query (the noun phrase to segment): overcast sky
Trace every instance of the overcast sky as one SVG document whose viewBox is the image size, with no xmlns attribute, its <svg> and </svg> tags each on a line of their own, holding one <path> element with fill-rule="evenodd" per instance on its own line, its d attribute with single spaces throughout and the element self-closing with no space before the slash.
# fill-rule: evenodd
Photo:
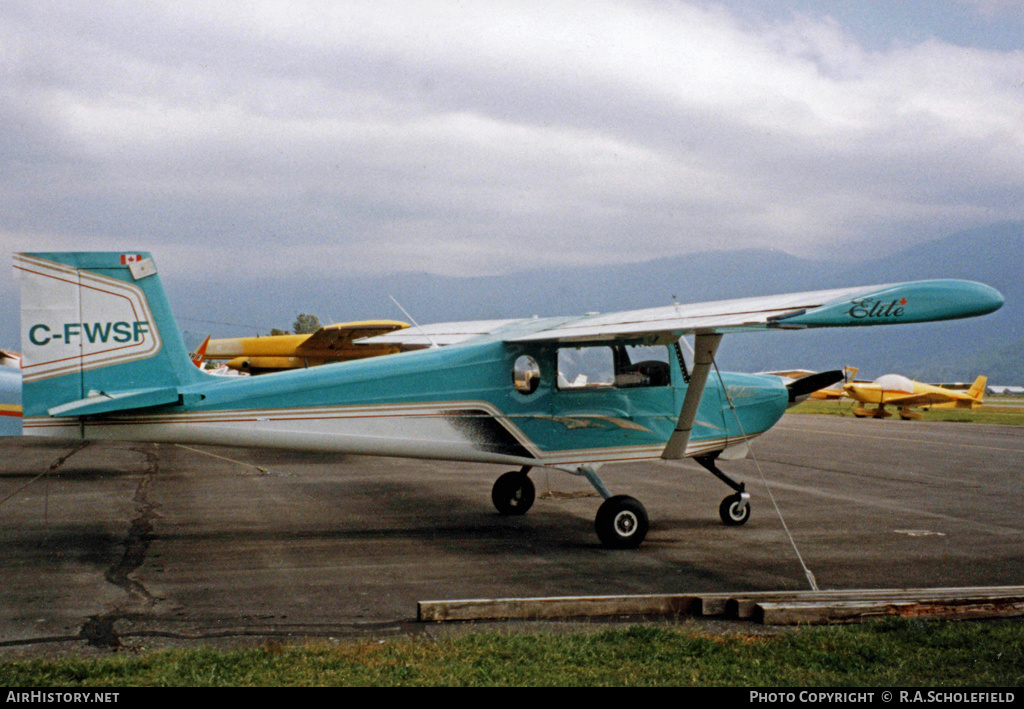
<svg viewBox="0 0 1024 709">
<path fill-rule="evenodd" d="M 4 0 L 0 5 L 0 237 L 5 251 L 150 249 L 165 272 L 190 273 L 197 279 L 237 276 L 240 263 L 256 282 L 262 274 L 428 272 L 449 275 L 502 273 L 533 266 L 638 261 L 702 250 L 772 247 L 800 256 L 873 256 L 970 227 L 1024 217 L 1024 2 L 1006 0 L 697 2 L 589 0 L 429 2 L 347 1 L 181 2 Z M 0 295 L 17 297 L 7 277 Z"/>
</svg>

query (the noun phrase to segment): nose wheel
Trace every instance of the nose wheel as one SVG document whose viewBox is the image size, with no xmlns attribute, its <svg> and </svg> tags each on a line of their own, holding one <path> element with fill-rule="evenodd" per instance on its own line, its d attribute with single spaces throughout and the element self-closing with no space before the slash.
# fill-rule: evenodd
<svg viewBox="0 0 1024 709">
<path fill-rule="evenodd" d="M 736 493 L 723 499 L 719 508 L 719 513 L 722 520 L 726 525 L 733 526 L 741 525 L 747 522 L 751 513 L 751 509 L 749 503 L 749 494 L 745 493 Z"/>
</svg>

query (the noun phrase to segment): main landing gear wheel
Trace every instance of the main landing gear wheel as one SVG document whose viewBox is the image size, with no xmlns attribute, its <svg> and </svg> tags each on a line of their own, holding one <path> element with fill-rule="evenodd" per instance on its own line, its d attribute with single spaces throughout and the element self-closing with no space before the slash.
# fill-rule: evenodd
<svg viewBox="0 0 1024 709">
<path fill-rule="evenodd" d="M 722 520 L 726 525 L 735 526 L 741 525 L 747 522 L 751 513 L 750 503 L 739 493 L 725 497 L 721 503 L 719 509 L 720 516 Z"/>
<path fill-rule="evenodd" d="M 531 508 L 535 500 L 535 487 L 532 481 L 524 471 L 511 471 L 500 476 L 493 485 L 492 492 L 492 501 L 497 510 L 504 515 L 523 515 Z"/>
<path fill-rule="evenodd" d="M 642 504 L 632 497 L 620 495 L 608 498 L 599 508 L 595 521 L 596 532 L 604 546 L 617 549 L 630 549 L 639 547 L 645 538 L 649 528 L 648 516 Z"/>
</svg>

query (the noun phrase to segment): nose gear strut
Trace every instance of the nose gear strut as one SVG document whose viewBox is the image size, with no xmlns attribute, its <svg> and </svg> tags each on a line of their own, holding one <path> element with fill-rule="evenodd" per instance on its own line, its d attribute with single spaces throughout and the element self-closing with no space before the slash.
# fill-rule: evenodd
<svg viewBox="0 0 1024 709">
<path fill-rule="evenodd" d="M 732 526 L 741 525 L 747 522 L 750 516 L 751 510 L 749 502 L 750 495 L 745 492 L 745 484 L 732 479 L 717 467 L 716 462 L 721 451 L 716 451 L 707 455 L 695 457 L 694 460 L 734 490 L 735 494 L 728 496 L 722 500 L 719 509 L 720 517 L 725 524 Z"/>
</svg>

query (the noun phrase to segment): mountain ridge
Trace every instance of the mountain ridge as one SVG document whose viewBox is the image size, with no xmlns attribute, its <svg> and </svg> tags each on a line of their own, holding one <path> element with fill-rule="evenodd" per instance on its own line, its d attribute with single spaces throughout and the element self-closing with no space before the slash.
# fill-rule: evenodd
<svg viewBox="0 0 1024 709">
<path fill-rule="evenodd" d="M 739 334 L 725 338 L 719 357 L 721 366 L 743 372 L 795 368 L 832 369 L 853 364 L 868 378 L 894 371 L 923 381 L 971 380 L 984 373 L 993 384 L 1024 385 L 1024 281 L 1021 277 L 1024 222 L 1008 222 L 951 234 L 893 254 L 867 259 L 856 253 L 850 259 L 810 260 L 775 249 L 716 250 L 649 261 L 576 268 L 566 267 L 533 268 L 501 276 L 448 277 L 423 273 L 401 273 L 367 278 L 345 275 L 347 264 L 337 264 L 338 277 L 310 275 L 296 278 L 254 276 L 251 281 L 218 282 L 214 296 L 199 283 L 165 276 L 164 283 L 180 327 L 191 336 L 227 337 L 269 333 L 271 328 L 288 328 L 299 312 L 314 313 L 325 323 L 371 319 L 408 319 L 390 298 L 394 297 L 420 324 L 441 321 L 563 315 L 638 309 L 680 302 L 697 302 L 828 288 L 936 278 L 959 278 L 983 282 L 1002 291 L 1007 303 L 996 313 L 971 320 L 887 327 Z M 0 311 L 6 325 L 2 346 L 18 349 L 18 296 L 14 286 Z"/>
<path fill-rule="evenodd" d="M 738 334 L 727 337 L 720 351 L 720 364 L 743 372 L 790 368 L 828 369 L 851 365 L 860 367 L 862 375 L 873 377 L 892 371 L 923 380 L 971 379 L 983 372 L 996 384 L 1024 384 L 1024 285 L 1018 275 L 1024 238 L 1024 223 L 1009 223 L 952 234 L 891 255 L 855 262 L 809 260 L 771 249 L 712 251 L 645 262 L 577 268 L 538 268 L 500 276 L 452 277 L 412 273 L 365 279 L 341 279 L 321 290 L 307 282 L 321 297 L 305 301 L 304 312 L 317 312 L 322 322 L 387 317 L 403 318 L 388 296 L 393 296 L 420 322 L 560 315 L 648 308 L 677 302 L 699 302 L 748 296 L 937 278 L 954 278 L 980 281 L 999 289 L 1007 300 L 1003 308 L 992 315 L 970 320 L 887 327 L 781 333 Z M 281 322 L 292 322 L 294 312 Z"/>
</svg>

